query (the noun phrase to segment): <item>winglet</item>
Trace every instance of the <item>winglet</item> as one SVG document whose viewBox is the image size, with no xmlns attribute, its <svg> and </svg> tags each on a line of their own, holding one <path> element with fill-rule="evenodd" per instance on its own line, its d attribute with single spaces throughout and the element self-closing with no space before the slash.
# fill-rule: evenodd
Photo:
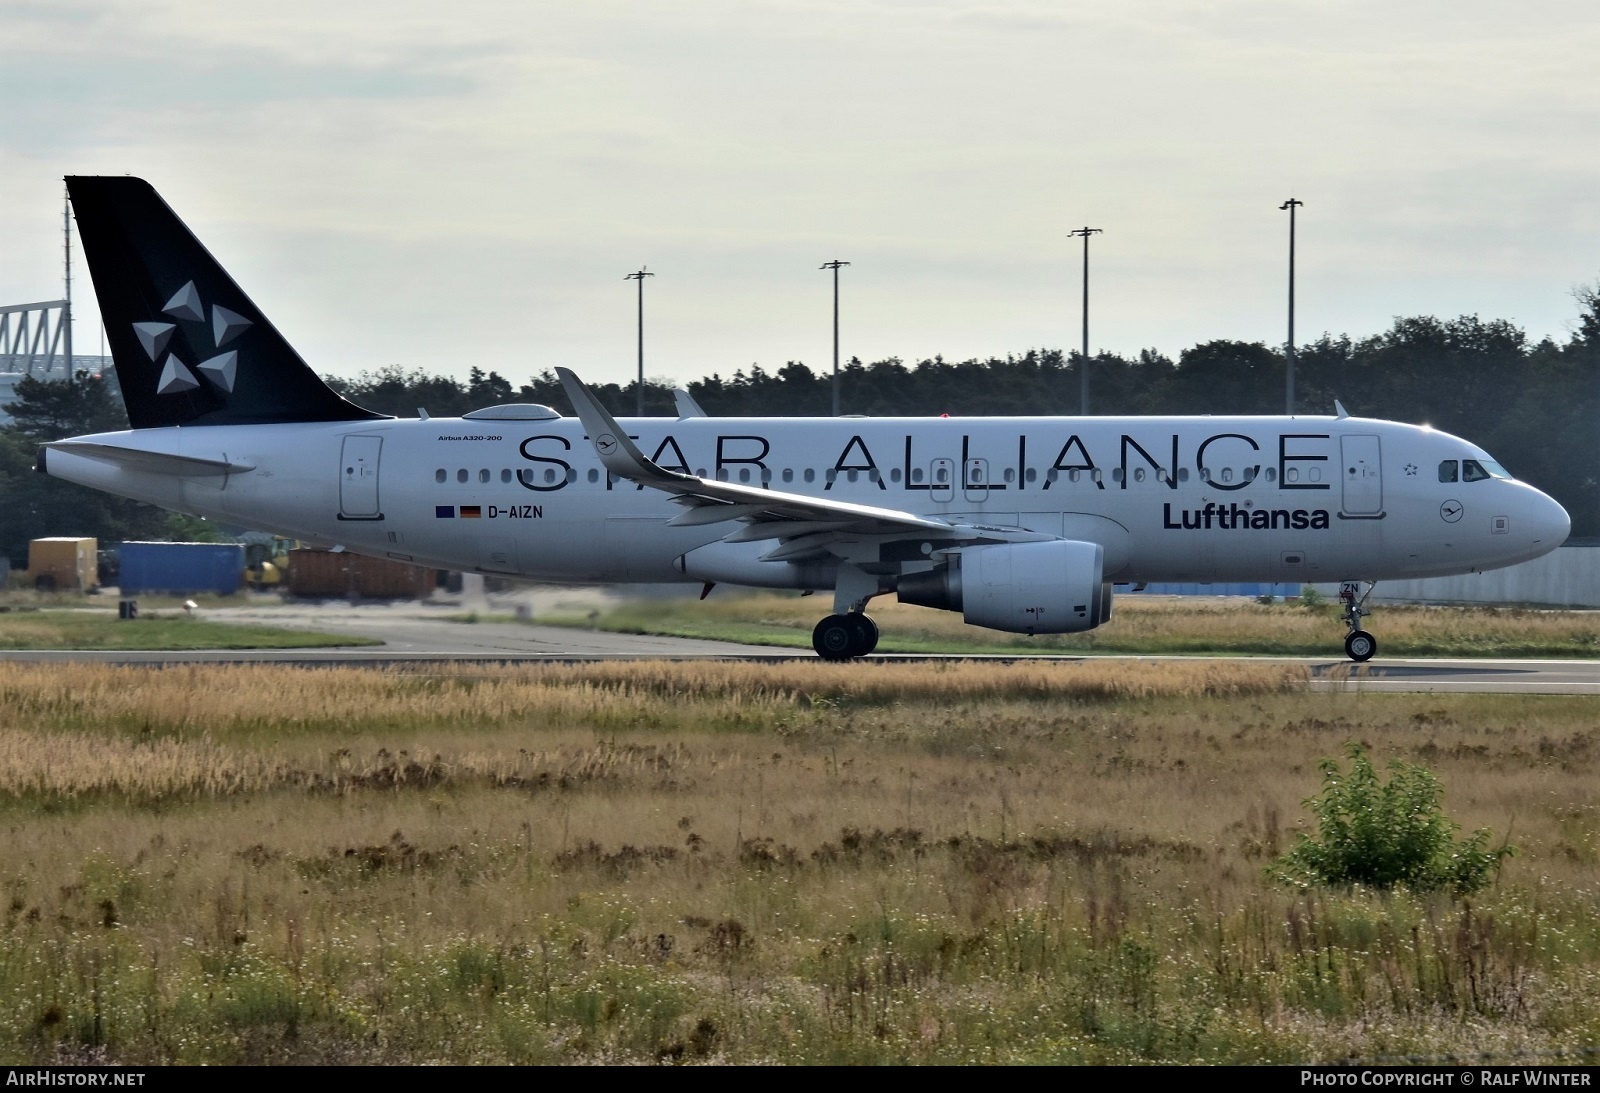
<svg viewBox="0 0 1600 1093">
<path fill-rule="evenodd" d="M 679 420 L 708 416 L 702 408 L 687 390 L 680 388 L 673 388 L 675 406 Z"/>
<path fill-rule="evenodd" d="M 555 370 L 602 463 L 611 473 L 628 480 L 680 478 L 684 476 L 665 470 L 643 455 L 624 430 L 593 394 L 571 370 L 558 366 Z"/>
<path fill-rule="evenodd" d="M 1340 401 L 1335 399 L 1336 418 L 1341 419 L 1348 418 L 1350 415 Z"/>
</svg>

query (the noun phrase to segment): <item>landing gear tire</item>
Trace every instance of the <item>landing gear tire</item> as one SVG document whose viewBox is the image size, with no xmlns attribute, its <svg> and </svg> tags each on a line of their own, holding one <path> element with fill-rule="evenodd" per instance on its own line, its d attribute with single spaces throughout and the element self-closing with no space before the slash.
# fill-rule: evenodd
<svg viewBox="0 0 1600 1093">
<path fill-rule="evenodd" d="M 813 632 L 813 646 L 818 655 L 825 660 L 840 662 L 867 655 L 875 649 L 879 635 L 878 626 L 864 614 L 830 615 L 819 622 Z"/>
<path fill-rule="evenodd" d="M 1364 663 L 1370 660 L 1377 652 L 1377 643 L 1375 638 L 1369 633 L 1363 630 L 1355 630 L 1348 635 L 1345 641 L 1345 650 L 1350 659 L 1357 663 Z"/>
<path fill-rule="evenodd" d="M 874 651 L 879 639 L 879 629 L 874 620 L 864 614 L 855 614 L 847 616 L 852 622 L 855 640 L 851 652 L 852 657 L 865 657 Z"/>
<path fill-rule="evenodd" d="M 813 630 L 813 646 L 819 657 L 825 660 L 842 662 L 854 656 L 853 648 L 857 641 L 857 630 L 849 615 L 830 615 L 819 622 Z"/>
</svg>

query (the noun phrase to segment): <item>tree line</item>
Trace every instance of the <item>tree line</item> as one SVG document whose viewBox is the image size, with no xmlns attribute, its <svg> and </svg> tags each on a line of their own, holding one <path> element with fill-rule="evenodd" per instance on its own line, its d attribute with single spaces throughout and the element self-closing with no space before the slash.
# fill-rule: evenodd
<svg viewBox="0 0 1600 1093">
<path fill-rule="evenodd" d="M 1572 514 L 1575 535 L 1600 536 L 1600 290 L 1600 284 L 1575 292 L 1578 309 L 1570 339 L 1532 342 L 1516 324 L 1474 316 L 1397 318 L 1388 331 L 1362 339 L 1330 334 L 1295 349 L 1298 412 L 1331 414 L 1336 398 L 1354 415 L 1429 424 L 1480 444 L 1515 475 L 1555 496 Z M 108 540 L 192 535 L 205 529 L 201 523 L 32 473 L 40 441 L 127 426 L 113 382 L 86 377 L 77 384 L 23 380 L 10 410 L 15 421 L 0 430 L 0 556 L 25 559 L 28 539 L 45 535 L 92 535 Z M 1081 354 L 1038 348 L 1018 355 L 951 362 L 938 357 L 909 364 L 895 357 L 866 364 L 854 358 L 840 370 L 842 410 L 869 415 L 1070 415 L 1079 412 Z M 1104 352 L 1089 359 L 1092 412 L 1097 415 L 1278 414 L 1284 410 L 1285 354 L 1260 342 L 1216 340 L 1190 347 L 1175 359 L 1150 348 L 1132 357 Z M 447 417 L 503 402 L 540 402 L 568 411 L 565 392 L 549 369 L 518 386 L 493 371 L 472 368 L 467 381 L 396 367 L 326 381 L 351 401 L 384 414 Z M 794 360 L 770 373 L 759 365 L 690 382 L 686 388 L 711 416 L 826 416 L 832 405 L 832 375 Z M 634 414 L 636 385 L 611 383 L 592 387 L 613 414 Z M 646 413 L 667 417 L 676 413 L 670 384 L 646 381 Z"/>
</svg>

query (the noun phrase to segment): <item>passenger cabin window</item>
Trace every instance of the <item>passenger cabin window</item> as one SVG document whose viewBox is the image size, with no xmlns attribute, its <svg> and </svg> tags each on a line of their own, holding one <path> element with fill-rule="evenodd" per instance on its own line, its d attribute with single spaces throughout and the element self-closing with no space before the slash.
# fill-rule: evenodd
<svg viewBox="0 0 1600 1093">
<path fill-rule="evenodd" d="M 1447 483 L 1456 482 L 1458 479 L 1458 464 L 1456 460 L 1444 460 L 1439 465 L 1439 481 Z"/>
<path fill-rule="evenodd" d="M 469 472 L 463 468 L 458 470 L 457 475 L 457 481 L 460 483 L 467 483 L 469 479 Z"/>
<path fill-rule="evenodd" d="M 447 473 L 445 469 L 441 468 L 436 471 L 436 482 L 441 484 L 447 482 Z"/>
<path fill-rule="evenodd" d="M 490 480 L 490 471 L 487 469 L 480 469 L 479 474 L 479 479 L 480 483 L 488 483 Z"/>
</svg>

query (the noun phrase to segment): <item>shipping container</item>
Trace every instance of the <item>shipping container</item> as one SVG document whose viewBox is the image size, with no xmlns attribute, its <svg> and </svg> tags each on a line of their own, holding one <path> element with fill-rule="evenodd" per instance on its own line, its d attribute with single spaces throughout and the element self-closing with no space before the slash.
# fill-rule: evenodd
<svg viewBox="0 0 1600 1093">
<path fill-rule="evenodd" d="M 29 546 L 29 580 L 37 589 L 86 590 L 98 587 L 98 544 L 95 538 L 51 537 L 32 540 Z"/>
<path fill-rule="evenodd" d="M 289 596 L 305 598 L 396 599 L 425 598 L 432 592 L 436 576 L 432 569 L 390 559 L 375 558 L 351 553 L 308 549 L 297 549 L 290 551 L 286 591 Z"/>
<path fill-rule="evenodd" d="M 191 594 L 204 592 L 229 595 L 239 591 L 244 565 L 244 546 L 232 543 L 123 542 L 119 552 L 119 587 L 123 595 L 146 593 Z"/>
</svg>

